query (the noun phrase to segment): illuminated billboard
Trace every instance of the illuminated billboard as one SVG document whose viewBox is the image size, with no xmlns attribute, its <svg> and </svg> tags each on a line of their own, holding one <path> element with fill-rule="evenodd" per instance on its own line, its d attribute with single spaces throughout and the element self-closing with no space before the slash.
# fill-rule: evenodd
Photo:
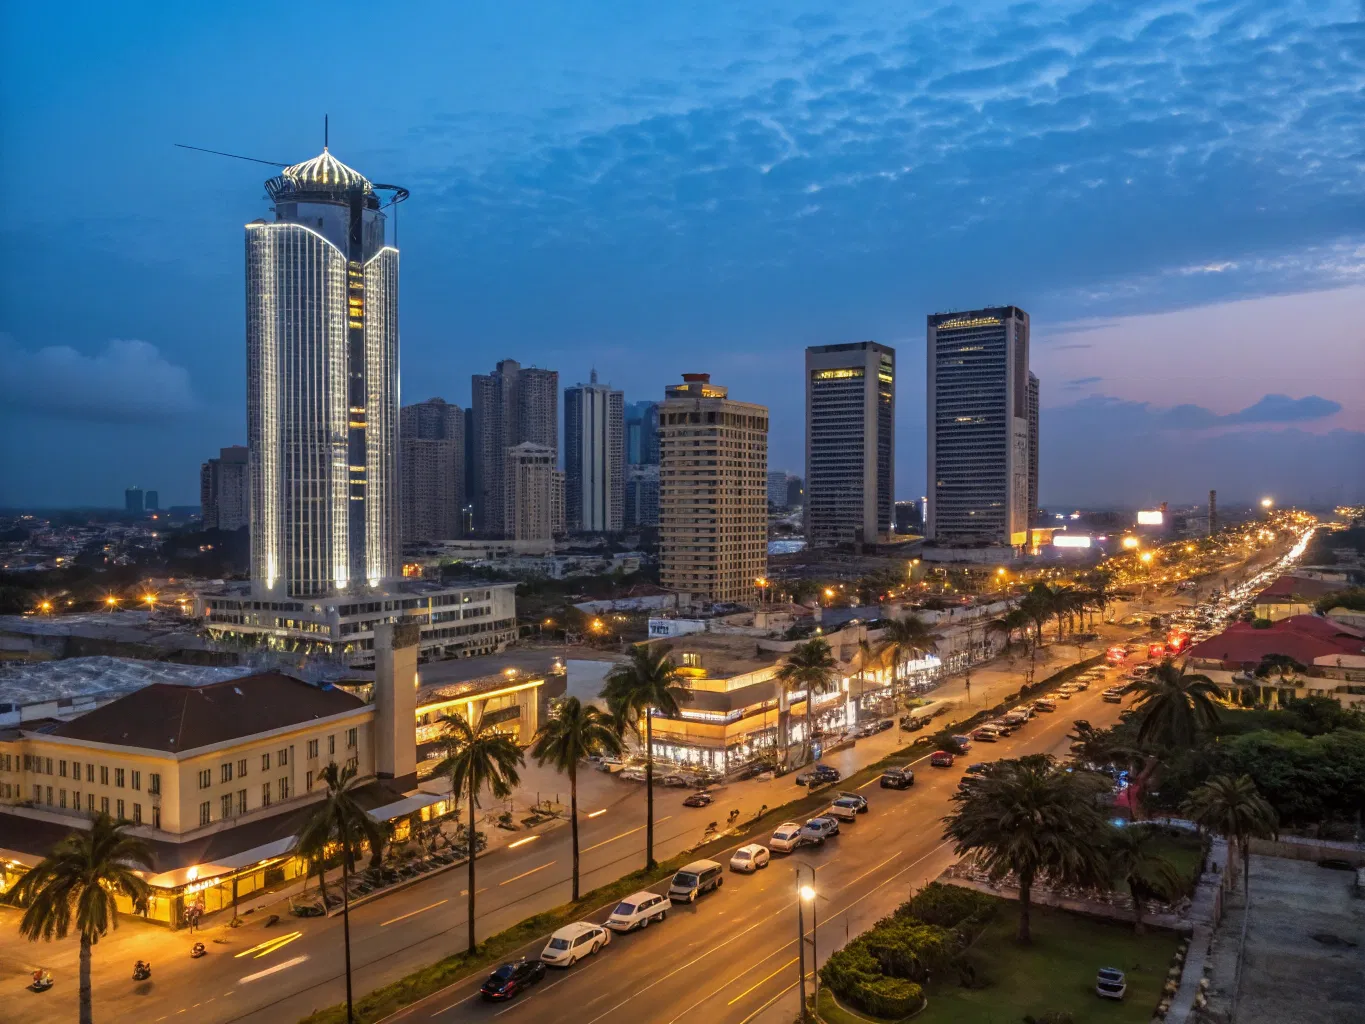
<svg viewBox="0 0 1365 1024">
<path fill-rule="evenodd" d="M 1090 548 L 1092 543 L 1092 537 L 1088 535 L 1076 535 L 1057 533 L 1052 538 L 1053 547 L 1068 548 Z"/>
<path fill-rule="evenodd" d="M 1139 510 L 1137 513 L 1137 525 L 1158 526 L 1163 525 L 1164 517 L 1162 510 Z"/>
</svg>

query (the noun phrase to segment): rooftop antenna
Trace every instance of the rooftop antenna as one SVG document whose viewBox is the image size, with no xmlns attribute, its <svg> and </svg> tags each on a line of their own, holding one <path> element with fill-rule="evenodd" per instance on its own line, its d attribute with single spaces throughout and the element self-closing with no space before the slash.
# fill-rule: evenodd
<svg viewBox="0 0 1365 1024">
<path fill-rule="evenodd" d="M 273 161 L 208 149 L 185 144 L 175 143 L 174 147 L 195 151 L 263 164 L 280 168 L 290 166 L 291 161 Z"/>
<path fill-rule="evenodd" d="M 329 149 L 329 115 L 325 114 L 324 117 L 324 150 Z"/>
</svg>

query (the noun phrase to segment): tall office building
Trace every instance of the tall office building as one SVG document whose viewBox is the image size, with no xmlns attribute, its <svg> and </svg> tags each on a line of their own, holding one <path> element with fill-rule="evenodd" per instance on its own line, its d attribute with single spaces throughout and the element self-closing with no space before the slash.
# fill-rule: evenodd
<svg viewBox="0 0 1365 1024">
<path fill-rule="evenodd" d="M 1029 526 L 1040 525 L 1039 490 L 1039 378 L 1031 372 L 1028 375 L 1028 400 L 1027 404 L 1028 434 L 1028 458 L 1029 462 L 1027 515 Z"/>
<path fill-rule="evenodd" d="M 235 445 L 220 449 L 220 455 L 201 464 L 200 499 L 203 529 L 236 530 L 249 524 L 249 486 L 248 447 Z"/>
<path fill-rule="evenodd" d="M 398 251 L 385 243 L 385 217 L 371 181 L 325 152 L 286 169 L 264 186 L 274 204 L 275 221 L 255 220 L 246 228 L 248 381 L 248 446 L 251 451 L 252 579 L 260 593 L 302 598 L 374 587 L 399 574 L 398 397 Z"/>
<path fill-rule="evenodd" d="M 465 417 L 462 409 L 439 398 L 433 398 L 424 402 L 402 407 L 400 414 L 400 459 L 402 534 L 404 542 L 451 539 L 463 536 L 462 512 L 464 501 L 465 445 Z"/>
<path fill-rule="evenodd" d="M 929 496 L 926 536 L 945 546 L 983 543 L 1016 547 L 1028 542 L 1029 504 L 1029 316 L 1019 308 L 1007 305 L 966 312 L 929 315 L 927 319 L 927 448 Z"/>
<path fill-rule="evenodd" d="M 826 547 L 841 543 L 874 544 L 889 537 L 893 526 L 894 471 L 895 352 L 892 348 L 871 341 L 808 347 L 806 351 L 806 495 L 804 525 L 808 542 L 814 547 Z"/>
<path fill-rule="evenodd" d="M 766 479 L 767 501 L 770 506 L 776 508 L 783 508 L 787 505 L 788 485 L 788 474 L 784 471 L 768 472 Z"/>
<path fill-rule="evenodd" d="M 804 507 L 805 491 L 803 478 L 789 474 L 787 481 L 787 496 L 786 503 L 788 508 Z"/>
<path fill-rule="evenodd" d="M 557 469 L 555 452 L 547 446 L 524 442 L 509 449 L 505 455 L 505 508 L 503 517 L 507 540 L 552 542 L 553 536 L 564 531 L 563 474 Z"/>
<path fill-rule="evenodd" d="M 130 487 L 125 490 L 125 512 L 129 514 L 140 515 L 144 512 L 145 508 L 144 503 L 144 494 L 141 488 L 137 487 Z"/>
<path fill-rule="evenodd" d="M 594 369 L 588 383 L 565 389 L 564 395 L 565 515 L 569 532 L 614 533 L 623 529 L 624 509 L 624 393 L 599 383 Z"/>
<path fill-rule="evenodd" d="M 493 537 L 511 536 L 504 515 L 506 507 L 505 480 L 506 456 L 509 449 L 526 442 L 552 449 L 558 459 L 558 375 L 557 371 L 522 367 L 516 360 L 500 360 L 492 374 L 473 375 L 470 426 L 466 439 L 470 464 L 471 501 L 476 532 Z"/>
<path fill-rule="evenodd" d="M 159 492 L 155 490 L 146 490 L 144 497 L 144 511 L 160 511 Z"/>
<path fill-rule="evenodd" d="M 623 510 L 624 529 L 637 529 L 643 527 L 658 527 L 659 521 L 660 469 L 659 465 L 631 465 L 626 467 L 624 512 Z"/>
<path fill-rule="evenodd" d="M 662 586 L 712 602 L 750 602 L 756 595 L 756 580 L 766 575 L 767 529 L 766 495 L 768 411 L 764 406 L 729 399 L 726 388 L 710 383 L 709 374 L 683 374 L 683 383 L 667 386 L 659 412 L 660 452 L 660 577 Z"/>
<path fill-rule="evenodd" d="M 641 401 L 628 404 L 625 408 L 625 432 L 626 462 L 630 465 L 657 465 L 659 461 L 658 418 L 658 402 Z"/>
</svg>

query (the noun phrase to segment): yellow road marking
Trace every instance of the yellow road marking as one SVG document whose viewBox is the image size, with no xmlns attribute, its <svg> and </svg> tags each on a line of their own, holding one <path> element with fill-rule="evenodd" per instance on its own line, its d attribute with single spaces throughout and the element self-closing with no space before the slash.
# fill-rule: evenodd
<svg viewBox="0 0 1365 1024">
<path fill-rule="evenodd" d="M 799 958 L 794 957 L 753 985 L 728 1002 L 727 1006 L 733 1005 L 740 1000 L 778 974 L 792 965 L 797 963 Z"/>
<path fill-rule="evenodd" d="M 583 849 L 579 853 L 586 853 L 628 836 L 644 830 L 647 826 L 643 825 L 618 834 L 606 840 L 589 847 Z M 671 819 L 671 815 L 654 820 L 656 826 L 666 821 Z"/>
<path fill-rule="evenodd" d="M 381 923 L 381 927 L 402 921 L 448 902 L 447 898 L 424 907 L 388 920 Z"/>
<path fill-rule="evenodd" d="M 242 958 L 254 954 L 258 956 L 263 956 L 302 936 L 302 931 L 295 931 L 266 941 L 236 954 L 233 958 Z"/>
<path fill-rule="evenodd" d="M 519 880 L 551 866 L 558 862 L 552 861 L 541 865 L 528 871 L 508 879 L 499 883 L 500 886 Z"/>
</svg>

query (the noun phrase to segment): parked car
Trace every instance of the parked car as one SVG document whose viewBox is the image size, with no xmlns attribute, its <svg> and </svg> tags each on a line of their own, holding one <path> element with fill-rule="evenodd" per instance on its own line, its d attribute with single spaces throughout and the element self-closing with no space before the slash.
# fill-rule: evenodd
<svg viewBox="0 0 1365 1024">
<path fill-rule="evenodd" d="M 998 741 L 999 737 L 997 733 L 994 729 L 987 726 L 982 726 L 973 731 L 970 735 L 975 741 L 993 743 Z"/>
<path fill-rule="evenodd" d="M 613 757 L 602 757 L 596 765 L 598 770 L 610 773 L 618 773 L 624 770 L 625 766 L 623 762 L 617 758 Z"/>
<path fill-rule="evenodd" d="M 910 715 L 903 715 L 900 719 L 900 729 L 906 731 L 917 731 L 923 729 L 926 724 L 927 720 L 924 716 L 918 717 Z"/>
<path fill-rule="evenodd" d="M 806 786 L 825 784 L 835 782 L 842 778 L 838 770 L 830 766 L 822 764 L 817 764 L 810 769 L 797 775 L 795 779 L 796 784 Z"/>
<path fill-rule="evenodd" d="M 619 933 L 646 927 L 652 922 L 665 921 L 670 901 L 665 897 L 649 892 L 642 891 L 626 897 L 614 908 L 604 926 Z"/>
<path fill-rule="evenodd" d="M 769 845 L 773 851 L 789 853 L 796 849 L 802 843 L 801 830 L 801 824 L 794 822 L 786 822 L 777 827 L 770 838 Z"/>
<path fill-rule="evenodd" d="M 630 768 L 619 773 L 618 777 L 626 781 L 639 782 L 645 782 L 647 778 L 646 772 L 642 769 L 638 768 Z"/>
<path fill-rule="evenodd" d="M 709 792 L 702 790 L 691 794 L 683 800 L 683 805 L 687 807 L 704 807 L 709 805 L 714 802 L 714 797 Z"/>
<path fill-rule="evenodd" d="M 1025 712 L 1021 710 L 1016 710 L 1003 715 L 1001 719 L 1004 723 L 1015 728 L 1020 728 L 1028 722 L 1030 716 Z"/>
<path fill-rule="evenodd" d="M 483 984 L 480 991 L 483 999 L 489 1001 L 501 1001 L 510 999 L 523 990 L 543 980 L 546 969 L 544 961 L 523 958 L 516 961 L 504 963 L 494 970 Z"/>
<path fill-rule="evenodd" d="M 931 754 L 929 761 L 930 765 L 934 767 L 951 767 L 954 762 L 954 756 L 951 752 L 940 750 Z"/>
<path fill-rule="evenodd" d="M 857 793 L 844 791 L 839 793 L 839 798 L 855 801 L 858 814 L 867 813 L 869 809 L 869 805 L 866 798 Z"/>
<path fill-rule="evenodd" d="M 1085 732 L 1092 731 L 1093 727 L 1089 721 L 1085 719 L 1078 719 L 1073 721 L 1073 726 L 1077 732 Z"/>
<path fill-rule="evenodd" d="M 899 768 L 889 768 L 883 771 L 880 780 L 880 788 L 897 789 L 905 789 L 914 785 L 914 772 L 906 766 Z"/>
<path fill-rule="evenodd" d="M 1098 969 L 1095 990 L 1097 995 L 1103 998 L 1122 1000 L 1126 992 L 1126 978 L 1124 972 L 1118 969 L 1105 967 Z"/>
<path fill-rule="evenodd" d="M 952 738 L 957 745 L 960 752 L 965 753 L 970 749 L 971 743 L 971 737 L 967 735 L 954 735 Z"/>
<path fill-rule="evenodd" d="M 1054 701 L 1049 699 L 1040 699 L 1035 701 L 1032 706 L 1035 711 L 1042 713 L 1052 713 L 1056 711 L 1056 705 Z"/>
<path fill-rule="evenodd" d="M 724 869 L 717 862 L 709 860 L 699 860 L 687 864 L 674 875 L 668 891 L 668 898 L 674 902 L 693 903 L 699 896 L 723 886 L 724 880 Z"/>
<path fill-rule="evenodd" d="M 554 932 L 539 958 L 548 965 L 568 967 L 584 957 L 595 954 L 610 942 L 611 933 L 599 925 L 588 922 L 580 921 L 565 926 Z"/>
<path fill-rule="evenodd" d="M 843 821 L 853 821 L 862 810 L 857 799 L 845 796 L 841 796 L 833 802 L 825 814 L 839 819 Z"/>
<path fill-rule="evenodd" d="M 1012 734 L 1016 727 L 1007 722 L 1002 719 L 996 719 L 986 724 L 996 731 L 998 735 L 1005 736 Z"/>
<path fill-rule="evenodd" d="M 673 788 L 690 788 L 694 783 L 693 779 L 685 775 L 677 773 L 673 773 L 664 776 L 660 781 L 663 786 Z"/>
<path fill-rule="evenodd" d="M 839 832 L 839 823 L 836 818 L 828 816 L 818 816 L 807 821 L 801 830 L 802 838 L 818 844 L 829 838 L 837 836 Z"/>
<path fill-rule="evenodd" d="M 735 851 L 730 860 L 729 866 L 732 871 L 750 873 L 768 866 L 770 859 L 769 849 L 757 843 L 744 846 Z"/>
<path fill-rule="evenodd" d="M 1123 699 L 1123 691 L 1118 688 L 1112 688 L 1105 690 L 1102 694 L 1102 701 L 1108 703 L 1121 704 Z"/>
<path fill-rule="evenodd" d="M 1091 679 L 1082 675 L 1067 685 L 1071 686 L 1074 690 L 1084 691 L 1088 689 Z"/>
</svg>

